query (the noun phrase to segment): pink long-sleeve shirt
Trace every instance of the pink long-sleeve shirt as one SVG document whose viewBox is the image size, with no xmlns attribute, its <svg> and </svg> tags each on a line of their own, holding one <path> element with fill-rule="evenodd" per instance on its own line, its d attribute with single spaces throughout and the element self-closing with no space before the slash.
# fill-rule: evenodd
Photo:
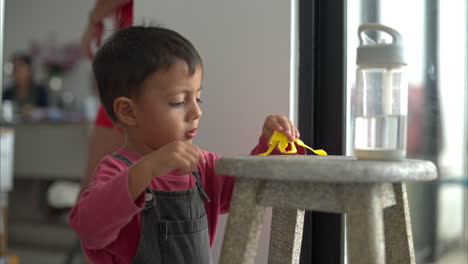
<svg viewBox="0 0 468 264">
<path fill-rule="evenodd" d="M 131 263 L 137 251 L 141 228 L 141 218 L 140 213 L 145 204 L 143 192 L 135 201 L 130 195 L 128 186 L 129 169 L 127 165 L 120 160 L 107 155 L 98 165 L 95 171 L 90 185 L 82 194 L 72 210 L 69 218 L 70 224 L 80 238 L 83 248 L 90 259 L 95 263 Z M 203 151 L 207 163 L 198 165 L 201 180 L 204 188 L 211 201 L 210 203 L 204 202 L 208 220 L 208 228 L 210 240 L 212 246 L 215 237 L 219 215 L 228 212 L 234 183 L 234 178 L 230 176 L 219 175 L 214 172 L 215 163 L 219 156 L 213 153 Z M 196 179 L 192 174 L 179 175 L 172 173 L 163 176 L 153 178 L 149 185 L 152 189 L 176 191 L 189 189 L 195 187 Z M 267 141 L 261 136 L 258 144 L 251 152 L 252 156 L 266 151 L 268 147 Z M 138 161 L 140 157 L 125 149 L 118 151 L 133 163 Z M 298 147 L 298 154 L 305 154 L 305 148 Z M 271 154 L 279 154 L 277 150 Z"/>
</svg>

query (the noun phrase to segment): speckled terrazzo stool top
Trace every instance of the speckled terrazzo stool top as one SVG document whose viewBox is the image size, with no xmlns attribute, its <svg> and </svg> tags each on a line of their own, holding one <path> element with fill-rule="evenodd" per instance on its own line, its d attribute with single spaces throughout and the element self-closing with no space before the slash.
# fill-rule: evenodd
<svg viewBox="0 0 468 264">
<path fill-rule="evenodd" d="M 428 181 L 437 178 L 436 168 L 432 162 L 420 160 L 405 160 L 398 162 L 357 160 L 353 157 L 335 156 L 269 156 L 265 157 L 251 156 L 225 156 L 216 163 L 216 172 L 237 177 L 220 260 L 221 264 L 254 263 L 265 207 L 274 207 L 270 240 L 269 263 L 299 263 L 303 221 L 303 209 L 330 212 L 341 212 L 347 214 L 348 264 L 415 263 L 406 192 L 403 182 L 412 181 Z"/>
</svg>

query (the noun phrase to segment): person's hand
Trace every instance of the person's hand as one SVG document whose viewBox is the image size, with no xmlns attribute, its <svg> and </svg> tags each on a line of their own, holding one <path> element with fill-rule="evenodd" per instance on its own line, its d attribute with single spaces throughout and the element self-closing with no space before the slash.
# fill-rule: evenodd
<svg viewBox="0 0 468 264">
<path fill-rule="evenodd" d="M 300 137 L 300 133 L 294 125 L 291 120 L 285 116 L 279 115 L 271 115 L 266 118 L 266 119 L 263 126 L 263 130 L 262 135 L 265 139 L 269 140 L 274 130 L 276 130 L 280 132 L 282 132 L 287 136 L 290 141 L 294 141 Z"/>
<path fill-rule="evenodd" d="M 205 163 L 204 155 L 201 150 L 196 146 L 190 143 L 181 141 L 174 141 L 149 154 L 145 159 L 145 160 L 151 168 L 152 177 L 162 176 L 174 170 L 178 169 L 180 173 L 185 174 L 190 173 L 196 169 L 199 162 Z"/>
<path fill-rule="evenodd" d="M 103 26 L 102 22 L 96 23 L 90 21 L 87 25 L 81 39 L 81 46 L 83 51 L 87 57 L 91 60 L 94 58 L 93 45 L 94 43 L 98 48 L 101 44 L 101 42 L 103 30 Z"/>
</svg>

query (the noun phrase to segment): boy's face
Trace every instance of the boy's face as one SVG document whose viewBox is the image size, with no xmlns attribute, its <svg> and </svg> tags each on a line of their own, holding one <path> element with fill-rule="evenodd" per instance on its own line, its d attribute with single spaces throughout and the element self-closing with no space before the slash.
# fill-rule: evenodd
<svg viewBox="0 0 468 264">
<path fill-rule="evenodd" d="M 191 142 L 196 135 L 197 130 L 202 112 L 200 108 L 200 102 L 202 74 L 202 67 L 198 65 L 194 74 L 190 76 L 187 64 L 183 60 L 178 60 L 168 70 L 164 69 L 152 74 L 145 80 L 141 92 L 136 101 L 137 115 L 137 128 L 138 138 L 143 139 L 146 146 L 154 150 L 176 140 L 181 140 Z"/>
</svg>

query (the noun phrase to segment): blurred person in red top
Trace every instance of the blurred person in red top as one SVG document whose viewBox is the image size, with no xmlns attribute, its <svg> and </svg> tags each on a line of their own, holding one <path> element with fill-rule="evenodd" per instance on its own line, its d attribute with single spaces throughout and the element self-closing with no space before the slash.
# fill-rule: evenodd
<svg viewBox="0 0 468 264">
<path fill-rule="evenodd" d="M 90 11 L 86 27 L 82 35 L 81 41 L 81 45 L 84 52 L 89 59 L 93 60 L 95 51 L 92 47 L 100 47 L 104 33 L 103 20 L 107 17 L 113 15 L 116 30 L 127 27 L 132 25 L 133 21 L 133 0 L 96 0 L 94 7 Z M 124 135 L 121 129 L 113 123 L 101 105 L 99 108 L 95 122 L 95 125 L 91 133 L 89 143 L 87 161 L 85 174 L 81 184 L 81 190 L 85 189 L 89 184 L 91 175 L 97 164 L 104 156 L 113 152 L 123 145 L 124 141 Z"/>
<path fill-rule="evenodd" d="M 104 27 L 103 22 L 106 17 L 114 16 L 114 26 L 115 30 L 127 27 L 133 25 L 133 0 L 96 0 L 95 4 L 90 11 L 85 29 L 81 38 L 81 46 L 88 59 L 92 61 L 95 56 L 93 47 L 100 47 L 104 33 Z M 81 183 L 81 192 L 88 187 L 93 172 L 96 166 L 104 156 L 112 153 L 124 144 L 125 137 L 121 129 L 114 124 L 108 116 L 101 104 L 96 117 L 95 124 L 91 132 L 89 141 L 85 173 Z M 86 256 L 85 263 L 90 264 L 92 263 Z"/>
</svg>

